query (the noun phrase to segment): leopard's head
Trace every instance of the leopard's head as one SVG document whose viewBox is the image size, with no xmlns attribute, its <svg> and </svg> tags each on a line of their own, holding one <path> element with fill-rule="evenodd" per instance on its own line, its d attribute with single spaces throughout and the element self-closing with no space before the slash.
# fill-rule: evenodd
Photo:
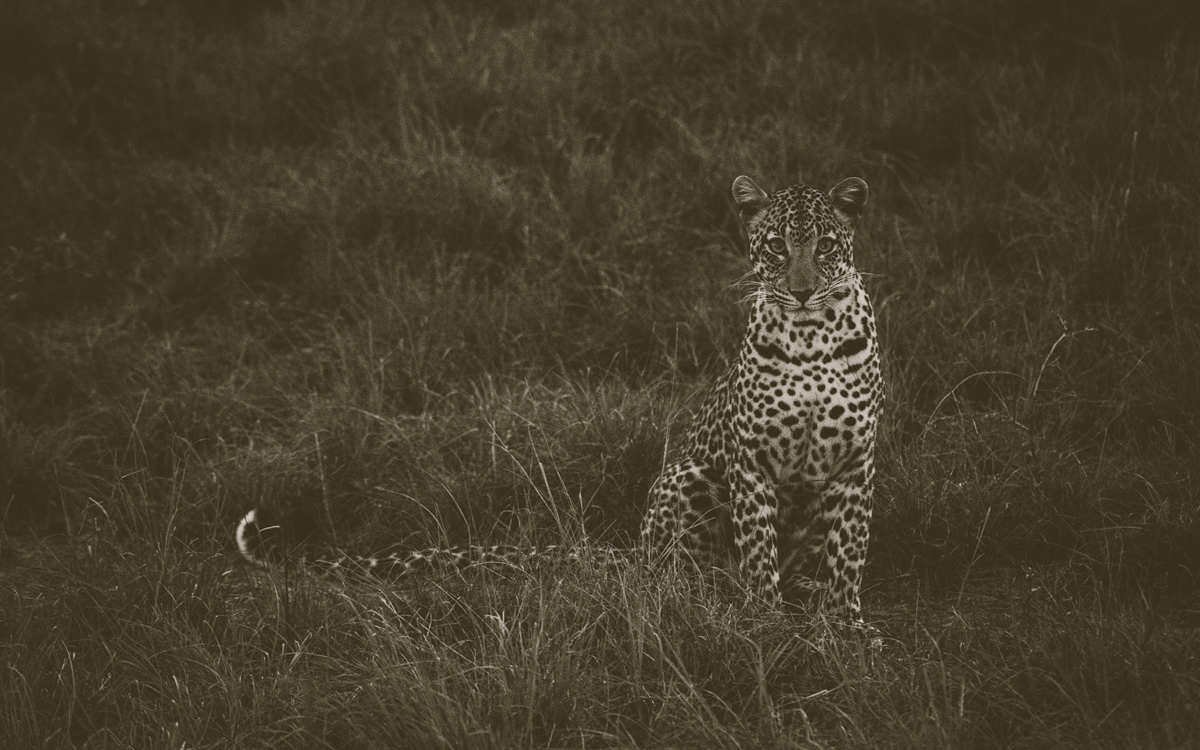
<svg viewBox="0 0 1200 750">
<path fill-rule="evenodd" d="M 733 196 L 748 237 L 754 272 L 767 301 L 792 310 L 818 310 L 850 294 L 850 285 L 857 277 L 853 262 L 853 244 L 854 227 L 867 201 L 868 189 L 864 181 L 856 177 L 844 179 L 827 194 L 803 185 L 796 185 L 769 195 L 747 176 L 740 176 L 733 182 Z"/>
</svg>

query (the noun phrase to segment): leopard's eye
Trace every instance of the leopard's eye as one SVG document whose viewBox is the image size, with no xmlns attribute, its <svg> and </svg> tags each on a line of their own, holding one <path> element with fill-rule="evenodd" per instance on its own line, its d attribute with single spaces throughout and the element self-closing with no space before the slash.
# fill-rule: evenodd
<svg viewBox="0 0 1200 750">
<path fill-rule="evenodd" d="M 787 247 L 786 242 L 782 237 L 776 236 L 768 239 L 767 243 L 770 251 L 779 256 L 785 256 L 787 253 Z"/>
<path fill-rule="evenodd" d="M 822 254 L 830 252 L 834 248 L 834 243 L 832 239 L 828 237 L 822 237 L 817 244 L 817 252 Z"/>
</svg>

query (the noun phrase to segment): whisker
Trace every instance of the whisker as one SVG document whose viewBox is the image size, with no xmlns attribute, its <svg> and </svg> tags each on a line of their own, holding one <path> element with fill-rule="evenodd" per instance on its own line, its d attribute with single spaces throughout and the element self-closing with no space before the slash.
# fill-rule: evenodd
<svg viewBox="0 0 1200 750">
<path fill-rule="evenodd" d="M 767 298 L 767 293 L 763 286 L 759 285 L 742 298 L 741 302 L 755 302 L 761 299 Z"/>
<path fill-rule="evenodd" d="M 761 283 L 757 276 L 757 271 L 751 270 L 728 284 L 727 288 L 730 289 L 752 285 L 760 285 Z"/>
</svg>

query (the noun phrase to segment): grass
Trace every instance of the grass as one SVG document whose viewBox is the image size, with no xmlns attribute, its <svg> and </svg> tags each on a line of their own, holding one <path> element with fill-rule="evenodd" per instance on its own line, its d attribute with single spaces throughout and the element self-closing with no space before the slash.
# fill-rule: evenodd
<svg viewBox="0 0 1200 750">
<path fill-rule="evenodd" d="M 1200 192 L 1200 52 L 1186 3 L 727 2 L 382 3 L 17 0 L 0 8 L 0 645 L 0 747 L 1193 747 L 1200 736 L 1200 422 Z M 880 651 L 832 635 L 822 623 L 667 573 L 576 565 L 391 582 L 317 579 L 295 570 L 263 575 L 235 562 L 231 526 L 252 505 L 284 515 L 298 543 L 359 549 L 484 541 L 624 545 L 635 535 L 646 491 L 697 394 L 726 366 L 744 321 L 732 283 L 747 267 L 727 189 L 743 172 L 771 187 L 863 176 L 873 190 L 856 253 L 877 306 L 889 388 L 864 609 L 884 640 Z"/>
</svg>

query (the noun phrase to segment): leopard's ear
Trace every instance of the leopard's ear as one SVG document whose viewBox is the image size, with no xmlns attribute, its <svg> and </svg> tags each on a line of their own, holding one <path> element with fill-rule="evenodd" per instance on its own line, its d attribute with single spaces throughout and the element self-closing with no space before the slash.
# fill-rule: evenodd
<svg viewBox="0 0 1200 750">
<path fill-rule="evenodd" d="M 766 210 L 770 202 L 770 196 L 764 191 L 748 176 L 743 175 L 736 178 L 733 183 L 732 190 L 733 197 L 737 205 L 739 214 L 743 224 L 749 230 L 759 215 Z"/>
<path fill-rule="evenodd" d="M 868 198 L 868 186 L 861 178 L 851 177 L 843 180 L 830 191 L 830 197 L 834 211 L 845 224 L 852 227 L 861 215 Z"/>
</svg>

